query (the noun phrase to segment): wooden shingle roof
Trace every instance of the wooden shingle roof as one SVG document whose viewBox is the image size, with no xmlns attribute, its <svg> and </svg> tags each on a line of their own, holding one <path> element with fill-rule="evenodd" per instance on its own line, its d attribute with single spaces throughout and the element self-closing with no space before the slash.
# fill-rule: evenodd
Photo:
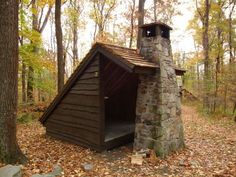
<svg viewBox="0 0 236 177">
<path fill-rule="evenodd" d="M 116 62 L 116 60 L 118 60 L 128 66 L 132 69 L 132 72 L 135 72 L 135 68 L 142 68 L 147 70 L 152 71 L 160 67 L 155 63 L 147 59 L 137 52 L 137 50 L 123 47 L 118 46 L 109 44 L 101 43 L 96 43 L 95 46 L 99 46 L 101 50 L 104 54 L 104 51 L 107 51 L 107 55 L 111 55 L 111 60 L 113 55 L 114 56 L 118 57 L 114 60 L 112 61 Z M 186 70 L 178 67 L 177 66 L 173 66 L 173 67 L 175 70 L 177 75 L 183 75 Z"/>
<path fill-rule="evenodd" d="M 144 67 L 157 68 L 158 66 L 154 63 L 150 61 L 147 60 L 146 61 L 144 57 L 137 53 L 137 50 L 128 48 L 126 48 L 114 45 L 101 43 L 96 43 L 99 45 L 104 49 L 121 58 L 125 62 L 130 65 Z"/>
</svg>

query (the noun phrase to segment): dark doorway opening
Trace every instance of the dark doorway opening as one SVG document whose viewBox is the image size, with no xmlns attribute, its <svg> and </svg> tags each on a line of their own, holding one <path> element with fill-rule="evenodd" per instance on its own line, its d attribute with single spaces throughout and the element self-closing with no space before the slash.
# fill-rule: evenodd
<svg viewBox="0 0 236 177">
<path fill-rule="evenodd" d="M 135 74 L 127 72 L 116 64 L 106 59 L 103 66 L 104 87 L 105 115 L 105 144 L 107 148 L 112 148 L 133 141 L 134 137 L 135 124 L 136 110 L 136 103 L 138 83 L 138 76 Z"/>
</svg>

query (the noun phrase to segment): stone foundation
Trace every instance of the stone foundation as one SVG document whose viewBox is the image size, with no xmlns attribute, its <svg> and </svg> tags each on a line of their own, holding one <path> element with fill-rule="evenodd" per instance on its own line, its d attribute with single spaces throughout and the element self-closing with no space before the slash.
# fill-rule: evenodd
<svg viewBox="0 0 236 177">
<path fill-rule="evenodd" d="M 141 54 L 147 58 L 157 63 L 160 67 L 154 75 L 140 75 L 140 83 L 138 89 L 136 112 L 136 121 L 135 134 L 134 149 L 137 150 L 149 148 L 150 149 L 154 149 L 157 155 L 161 157 L 164 157 L 170 153 L 184 147 L 183 127 L 181 117 L 181 111 L 180 98 L 177 83 L 175 71 L 173 67 L 173 62 L 170 41 L 160 36 L 144 38 L 143 37 L 142 42 Z"/>
</svg>

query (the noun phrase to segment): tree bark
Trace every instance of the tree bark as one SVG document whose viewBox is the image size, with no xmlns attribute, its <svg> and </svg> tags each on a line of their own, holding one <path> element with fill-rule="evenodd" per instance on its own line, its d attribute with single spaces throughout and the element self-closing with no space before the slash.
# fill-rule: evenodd
<svg viewBox="0 0 236 177">
<path fill-rule="evenodd" d="M 157 0 L 153 0 L 154 2 L 154 20 L 156 23 L 157 19 Z"/>
<path fill-rule="evenodd" d="M 112 11 L 115 7 L 117 2 L 116 0 L 108 1 L 102 1 L 92 0 L 93 4 L 93 10 L 95 11 L 95 15 L 94 19 L 95 23 L 94 39 L 100 41 L 106 41 L 105 28 L 108 21 L 111 15 Z M 97 32 L 98 29 L 98 34 Z"/>
<path fill-rule="evenodd" d="M 25 103 L 26 103 L 27 99 L 26 90 L 26 66 L 23 60 L 22 63 L 22 102 Z"/>
<path fill-rule="evenodd" d="M 78 37 L 77 30 L 78 32 L 78 27 L 77 25 L 73 25 L 73 68 L 75 69 L 77 65 L 78 59 L 78 46 L 77 48 L 78 42 Z"/>
<path fill-rule="evenodd" d="M 145 0 L 139 0 L 139 4 L 138 15 L 138 26 L 139 26 L 144 24 L 144 10 Z M 137 44 L 137 49 L 140 49 L 141 45 L 142 31 L 139 27 L 138 31 Z"/>
<path fill-rule="evenodd" d="M 63 49 L 62 36 L 61 19 L 61 0 L 56 0 L 55 3 L 55 29 L 56 33 L 57 47 L 57 54 L 58 72 L 58 91 L 59 93 L 62 89 L 64 85 L 65 66 L 65 64 L 63 54 Z"/>
<path fill-rule="evenodd" d="M 229 43 L 228 41 L 229 45 L 229 47 L 230 61 L 229 59 L 230 63 L 233 63 L 234 56 L 233 53 L 233 42 L 232 38 L 233 39 L 232 35 L 233 31 L 232 26 L 232 16 L 235 8 L 236 2 L 234 1 L 232 1 L 232 8 L 230 10 L 228 23 L 229 27 Z"/>
<path fill-rule="evenodd" d="M 34 70 L 33 66 L 29 66 L 28 71 L 27 89 L 27 102 L 31 104 L 35 103 L 34 102 L 34 98 L 33 94 L 34 88 L 33 90 L 34 86 Z M 38 16 L 36 12 L 35 12 L 33 13 L 32 14 L 32 28 L 34 31 L 38 31 Z M 32 7 L 33 11 L 36 11 L 37 7 L 36 9 L 36 0 L 32 0 Z M 35 45 L 33 48 L 33 52 L 36 53 L 37 51 L 37 49 Z M 33 43 L 32 40 L 31 43 Z"/>
<path fill-rule="evenodd" d="M 33 77 L 34 70 L 32 66 L 29 66 L 28 71 L 27 87 L 27 102 L 31 104 L 33 104 L 34 100 L 33 93 L 33 89 L 34 75 Z"/>
<path fill-rule="evenodd" d="M 206 110 L 209 111 L 210 106 L 209 99 L 209 81 L 210 77 L 209 66 L 209 39 L 208 35 L 209 27 L 209 17 L 210 5 L 209 0 L 205 0 L 205 5 L 204 9 L 205 11 L 203 19 L 203 28 L 202 43 L 203 47 L 204 63 L 204 92 L 203 105 Z"/>
<path fill-rule="evenodd" d="M 130 35 L 129 48 L 132 48 L 134 33 L 134 21 L 135 21 L 134 17 L 136 2 L 136 0 L 132 0 L 131 11 L 131 17 L 130 21 L 131 29 Z"/>
<path fill-rule="evenodd" d="M 223 48 L 222 31 L 221 27 L 218 25 L 217 28 L 217 47 L 218 51 L 216 59 L 216 64 L 215 68 L 216 66 L 215 75 L 215 93 L 214 95 L 215 99 L 214 97 L 213 112 L 217 111 L 216 110 L 217 100 L 218 96 L 219 84 L 219 75 L 221 71 L 221 60 L 223 63 L 222 59 L 223 60 L 222 52 Z M 221 8 L 219 12 L 218 10 L 218 24 L 219 24 L 223 14 L 222 9 L 222 7 L 219 1 L 218 4 Z"/>
<path fill-rule="evenodd" d="M 2 162 L 9 163 L 25 162 L 26 158 L 22 153 L 18 145 L 16 135 L 16 127 L 17 107 L 18 85 L 18 1 L 12 0 L 3 0 L 0 4 L 0 74 L 0 136 L 0 159 Z"/>
<path fill-rule="evenodd" d="M 22 85 L 22 103 L 26 103 L 27 99 L 26 90 L 26 68 L 27 70 L 25 62 L 24 62 L 22 58 L 22 71 L 21 75 L 22 83 L 21 81 Z M 24 44 L 24 38 L 23 36 L 19 36 L 20 45 L 23 46 Z M 22 2 L 18 5 L 20 5 L 20 10 L 23 10 L 23 2 Z M 22 24 L 20 27 L 21 27 L 21 30 L 23 30 L 22 28 Z"/>
<path fill-rule="evenodd" d="M 36 0 L 32 0 L 31 2 L 32 8 L 32 27 L 33 31 L 37 32 L 40 34 L 42 34 L 43 30 L 44 30 L 49 18 L 51 12 L 52 6 L 50 5 L 46 14 L 43 20 L 42 16 L 43 18 L 43 10 L 41 10 L 41 15 L 39 15 L 38 10 L 38 8 L 36 4 Z M 28 73 L 27 88 L 27 103 L 28 101 L 31 105 L 32 104 L 35 102 L 34 95 L 34 67 L 31 65 L 29 65 Z M 37 54 L 39 50 L 39 47 L 35 45 L 33 46 L 33 50 L 32 52 Z M 33 44 L 33 41 L 30 42 Z M 42 25 L 41 23 L 42 20 Z"/>
<path fill-rule="evenodd" d="M 77 12 L 76 16 L 73 17 L 72 32 L 73 30 L 73 50 L 72 48 L 73 56 L 73 69 L 75 69 L 77 65 L 78 59 L 78 45 L 77 47 L 78 43 L 78 19 L 80 14 L 77 13 L 79 13 L 79 9 L 77 3 L 77 1 L 75 0 L 73 1 L 71 1 L 73 9 Z"/>
</svg>

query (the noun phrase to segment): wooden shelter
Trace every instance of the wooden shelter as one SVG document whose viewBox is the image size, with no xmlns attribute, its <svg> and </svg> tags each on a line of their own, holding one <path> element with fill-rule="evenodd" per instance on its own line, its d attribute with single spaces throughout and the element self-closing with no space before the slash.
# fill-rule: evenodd
<svg viewBox="0 0 236 177">
<path fill-rule="evenodd" d="M 40 119 L 40 121 L 46 128 L 46 133 L 51 136 L 57 138 L 81 145 L 99 151 L 115 147 L 134 140 L 136 100 L 140 74 L 153 74 L 158 70 L 159 66 L 143 57 L 135 50 L 107 44 L 100 43 L 96 43 L 69 79 L 60 93 L 56 97 Z M 175 68 L 176 75 L 182 75 L 184 70 Z"/>
</svg>

